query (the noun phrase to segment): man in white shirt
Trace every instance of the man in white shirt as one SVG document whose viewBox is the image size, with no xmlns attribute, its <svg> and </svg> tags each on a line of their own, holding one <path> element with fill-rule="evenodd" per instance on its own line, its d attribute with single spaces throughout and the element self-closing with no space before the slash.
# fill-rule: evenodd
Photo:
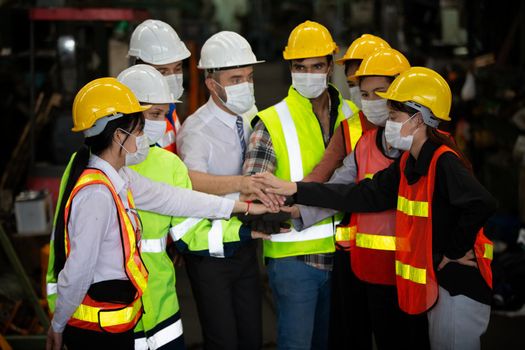
<svg viewBox="0 0 525 350">
<path fill-rule="evenodd" d="M 253 65 L 263 61 L 257 61 L 248 42 L 237 33 L 224 31 L 211 36 L 203 46 L 198 68 L 206 70 L 206 86 L 210 93 L 209 101 L 186 120 L 177 137 L 177 146 L 180 156 L 190 170 L 216 175 L 233 176 L 241 174 L 248 140 L 250 135 L 249 120 L 244 120 L 243 115 L 254 108 Z M 203 236 L 208 238 L 211 247 L 214 241 L 220 240 L 225 243 L 222 257 L 212 254 L 212 249 L 208 249 L 209 255 L 190 253 L 186 255 L 186 266 L 196 301 L 206 349 L 260 349 L 262 345 L 261 302 L 261 290 L 255 244 L 251 239 L 247 228 L 234 218 L 230 220 L 215 220 L 209 232 L 202 232 Z M 235 197 L 239 194 L 230 194 L 229 197 Z"/>
</svg>

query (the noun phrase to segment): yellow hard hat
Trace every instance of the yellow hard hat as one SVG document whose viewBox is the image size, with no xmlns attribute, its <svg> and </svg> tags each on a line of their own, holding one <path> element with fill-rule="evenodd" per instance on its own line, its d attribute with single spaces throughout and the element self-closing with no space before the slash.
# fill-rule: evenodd
<svg viewBox="0 0 525 350">
<path fill-rule="evenodd" d="M 150 108 L 150 105 L 141 106 L 132 91 L 126 86 L 118 81 L 116 78 L 97 78 L 82 87 L 75 97 L 73 104 L 73 126 L 72 131 L 78 132 L 88 130 L 94 125 L 97 120 L 110 115 L 115 115 L 119 113 L 126 114 L 141 112 Z"/>
<path fill-rule="evenodd" d="M 305 21 L 294 28 L 289 37 L 287 46 L 283 52 L 283 56 L 285 60 L 301 59 L 308 58 L 326 56 L 338 52 L 338 48 L 327 28 L 317 22 L 309 21 Z"/>
<path fill-rule="evenodd" d="M 378 76 L 396 76 L 410 68 L 410 64 L 404 55 L 395 49 L 389 48 L 383 48 L 375 51 L 366 57 L 361 63 L 354 76 L 354 77 L 371 76 L 371 75 Z"/>
<path fill-rule="evenodd" d="M 428 108 L 436 118 L 445 121 L 451 121 L 449 115 L 452 97 L 450 87 L 443 77 L 433 70 L 423 67 L 412 67 L 399 75 L 392 83 L 386 92 L 376 92 L 377 95 L 383 98 L 400 102 L 407 102 L 411 101 Z"/>
<path fill-rule="evenodd" d="M 346 61 L 353 59 L 359 59 L 361 60 L 373 52 L 378 49 L 386 48 L 390 48 L 390 45 L 386 41 L 379 37 L 374 35 L 368 34 L 363 34 L 362 36 L 353 41 L 343 57 L 335 61 L 342 66 Z"/>
</svg>

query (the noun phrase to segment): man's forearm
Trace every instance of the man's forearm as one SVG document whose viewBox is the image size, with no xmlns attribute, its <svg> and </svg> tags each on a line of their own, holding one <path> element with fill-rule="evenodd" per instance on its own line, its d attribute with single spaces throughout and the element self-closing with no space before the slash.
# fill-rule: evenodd
<svg viewBox="0 0 525 350">
<path fill-rule="evenodd" d="M 193 189 L 198 191 L 216 195 L 224 195 L 232 193 L 241 192 L 242 175 L 222 176 L 209 174 L 196 171 L 189 170 L 189 174 L 192 184 Z"/>
</svg>

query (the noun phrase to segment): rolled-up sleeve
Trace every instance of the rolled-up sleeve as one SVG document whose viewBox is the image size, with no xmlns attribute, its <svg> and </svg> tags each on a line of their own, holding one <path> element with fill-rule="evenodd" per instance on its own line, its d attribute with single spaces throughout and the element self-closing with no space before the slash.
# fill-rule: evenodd
<svg viewBox="0 0 525 350">
<path fill-rule="evenodd" d="M 140 175 L 133 170 L 126 167 L 122 169 L 129 182 L 129 185 L 133 195 L 137 209 L 158 213 L 163 215 L 187 217 L 197 217 L 215 219 L 229 219 L 232 213 L 235 201 L 233 200 L 203 193 L 187 189 L 174 187 L 163 183 L 152 181 Z"/>
</svg>

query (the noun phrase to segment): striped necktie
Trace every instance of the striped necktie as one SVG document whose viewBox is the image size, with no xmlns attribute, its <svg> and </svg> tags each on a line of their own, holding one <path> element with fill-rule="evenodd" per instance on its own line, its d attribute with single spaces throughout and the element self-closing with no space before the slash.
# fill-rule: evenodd
<svg viewBox="0 0 525 350">
<path fill-rule="evenodd" d="M 237 131 L 239 138 L 242 150 L 242 155 L 244 161 L 246 150 L 246 145 L 244 133 L 243 119 L 241 116 L 237 116 L 236 124 L 237 128 Z"/>
</svg>

